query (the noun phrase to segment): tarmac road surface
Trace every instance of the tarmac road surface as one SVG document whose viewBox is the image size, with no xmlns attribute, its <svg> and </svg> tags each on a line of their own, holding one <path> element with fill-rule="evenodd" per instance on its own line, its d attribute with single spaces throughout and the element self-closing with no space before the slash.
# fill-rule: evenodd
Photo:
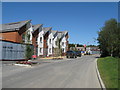
<svg viewBox="0 0 120 90">
<path fill-rule="evenodd" d="M 96 72 L 96 55 L 91 55 L 89 56 L 85 56 L 79 57 L 75 59 L 69 58 L 71 59 L 57 60 L 48 60 L 45 62 L 50 61 L 47 63 L 42 63 L 38 65 L 31 67 L 25 67 L 10 65 L 3 65 L 2 68 L 3 69 L 2 74 L 2 88 L 101 88 L 100 85 Z M 40 60 L 37 62 L 41 62 Z"/>
</svg>

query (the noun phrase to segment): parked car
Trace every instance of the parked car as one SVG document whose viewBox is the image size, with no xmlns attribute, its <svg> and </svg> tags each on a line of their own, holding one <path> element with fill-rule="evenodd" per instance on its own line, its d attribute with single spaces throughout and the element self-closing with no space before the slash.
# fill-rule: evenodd
<svg viewBox="0 0 120 90">
<path fill-rule="evenodd" d="M 76 51 L 77 56 L 81 57 L 81 51 Z"/>
<path fill-rule="evenodd" d="M 67 51 L 66 53 L 66 57 L 69 58 L 77 58 L 77 55 L 75 51 Z"/>
</svg>

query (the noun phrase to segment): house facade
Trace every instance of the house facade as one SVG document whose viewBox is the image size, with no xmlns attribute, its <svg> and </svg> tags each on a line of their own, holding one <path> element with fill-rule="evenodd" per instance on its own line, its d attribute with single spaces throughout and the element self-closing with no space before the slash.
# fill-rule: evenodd
<svg viewBox="0 0 120 90">
<path fill-rule="evenodd" d="M 53 48 L 58 48 L 58 31 L 53 31 L 52 29 L 53 39 Z"/>
<path fill-rule="evenodd" d="M 60 41 L 60 47 L 62 50 L 62 55 L 65 55 L 66 51 L 68 51 L 68 31 L 60 31 L 62 32 L 58 32 L 58 37 Z"/>
<path fill-rule="evenodd" d="M 38 57 L 38 45 L 39 45 L 38 41 L 39 43 L 38 38 L 39 34 L 42 29 L 42 26 L 44 25 L 40 24 L 36 24 L 38 25 L 33 25 L 33 28 L 32 37 L 33 35 L 32 39 L 32 43 L 34 47 L 34 55 L 37 55 Z"/>
<path fill-rule="evenodd" d="M 47 57 L 48 55 L 48 44 L 50 41 L 49 37 L 50 38 L 49 34 L 50 35 L 52 27 L 43 27 L 38 36 L 38 56 L 41 57 Z"/>
<path fill-rule="evenodd" d="M 33 54 L 38 56 L 39 57 L 44 57 L 55 56 L 57 52 L 58 55 L 62 49 L 62 55 L 65 55 L 65 53 L 68 49 L 68 32 L 66 31 L 60 31 L 62 32 L 52 30 L 52 27 L 43 27 L 43 25 L 42 24 L 32 25 L 31 20 L 25 20 L 27 21 L 14 22 L 12 23 L 2 24 L 2 30 L 0 30 L 0 41 L 1 43 L 4 42 L 4 44 L 1 52 L 4 51 L 3 55 L 8 57 L 7 58 L 9 58 L 8 56 L 12 56 L 11 55 L 11 51 L 12 51 L 13 57 L 11 60 L 16 58 L 14 57 L 15 55 L 18 60 L 17 56 L 20 54 L 21 56 L 19 58 L 21 57 L 21 59 L 25 59 L 26 47 L 26 45 L 32 45 L 29 47 L 34 47 L 33 49 L 34 53 Z M 9 52 L 9 55 L 7 56 L 6 54 L 8 54 Z M 14 49 L 16 48 L 16 52 Z M 17 49 L 18 46 L 19 49 Z M 58 49 L 60 48 L 61 50 Z M 3 57 L 5 58 L 7 57 Z"/>
<path fill-rule="evenodd" d="M 53 56 L 53 39 L 54 37 L 52 32 L 54 31 L 52 30 L 51 30 L 49 35 L 48 38 L 47 42 L 48 44 L 48 55 L 46 56 Z"/>
<path fill-rule="evenodd" d="M 100 54 L 100 51 L 99 47 L 95 46 L 97 47 L 86 47 L 86 52 L 90 53 L 91 54 Z"/>
<path fill-rule="evenodd" d="M 0 32 L 1 36 L 0 41 L 2 44 L 1 52 L 2 54 L 2 58 L 0 60 L 2 59 L 3 60 L 25 60 L 26 58 L 25 53 L 26 53 L 25 49 L 26 51 L 26 45 L 29 44 L 32 48 L 32 29 L 33 31 L 32 27 L 31 20 L 27 20 L 25 21 L 16 22 L 12 23 L 2 24 L 2 30 L 0 30 Z"/>
<path fill-rule="evenodd" d="M 31 40 L 32 42 L 32 32 L 33 28 L 32 30 L 31 20 L 27 20 L 25 21 L 18 22 L 3 24 L 2 26 L 2 30 L 0 30 L 2 32 L 0 32 L 2 35 L 2 40 L 10 41 L 20 43 L 24 43 L 22 42 L 27 43 L 28 43 L 27 40 L 28 42 L 27 38 L 28 39 L 25 35 L 27 33 L 29 33 L 30 34 L 29 39 L 29 43 L 32 44 Z"/>
</svg>

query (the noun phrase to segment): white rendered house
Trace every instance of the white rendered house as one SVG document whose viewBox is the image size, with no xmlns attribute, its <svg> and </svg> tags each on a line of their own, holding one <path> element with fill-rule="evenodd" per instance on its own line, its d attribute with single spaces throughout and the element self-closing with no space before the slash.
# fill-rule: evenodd
<svg viewBox="0 0 120 90">
<path fill-rule="evenodd" d="M 58 32 L 58 37 L 60 40 L 60 44 L 62 51 L 63 54 L 67 52 L 66 51 L 68 50 L 68 39 L 67 41 L 68 37 L 67 39 L 68 35 L 68 31 L 60 31 L 62 32 Z"/>
<path fill-rule="evenodd" d="M 32 43 L 34 47 L 34 54 L 38 56 L 39 51 L 38 53 L 39 47 L 38 49 L 39 38 L 38 37 L 40 32 L 41 32 L 43 24 L 36 24 L 38 25 L 33 25 L 33 28 L 32 37 L 33 35 L 32 39 Z"/>
<path fill-rule="evenodd" d="M 27 24 L 27 27 L 29 27 L 27 31 L 26 32 L 25 43 L 33 44 L 32 43 L 32 36 L 33 28 L 31 23 Z M 27 34 L 28 36 L 29 34 L 29 40 L 28 38 Z"/>
<path fill-rule="evenodd" d="M 38 56 L 43 57 L 49 56 L 48 55 L 48 38 L 52 28 L 50 27 L 43 27 L 38 36 Z"/>
<path fill-rule="evenodd" d="M 58 48 L 57 42 L 58 38 L 58 31 L 53 31 L 52 29 L 53 39 L 53 48 Z"/>
<path fill-rule="evenodd" d="M 56 43 L 57 39 L 57 31 L 51 30 L 51 31 L 48 37 L 48 43 L 47 41 L 48 45 L 48 56 L 55 56 L 53 55 L 54 53 L 54 48 L 58 47 L 57 46 L 56 44 L 58 43 Z"/>
<path fill-rule="evenodd" d="M 48 37 L 47 44 L 48 42 L 48 52 L 47 56 L 52 56 L 53 52 L 52 54 L 53 51 L 53 47 L 52 49 L 53 45 L 53 39 L 54 37 L 52 31 L 51 31 Z"/>
</svg>

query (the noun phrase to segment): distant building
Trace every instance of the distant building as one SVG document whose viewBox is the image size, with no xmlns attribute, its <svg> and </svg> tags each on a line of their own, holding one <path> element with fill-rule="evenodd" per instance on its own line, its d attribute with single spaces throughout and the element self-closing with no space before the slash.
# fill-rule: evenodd
<svg viewBox="0 0 120 90">
<path fill-rule="evenodd" d="M 99 47 L 86 47 L 86 52 L 89 52 L 91 54 L 100 54 L 100 50 Z"/>
<path fill-rule="evenodd" d="M 79 51 L 85 51 L 85 47 L 77 47 L 75 48 Z"/>
</svg>

